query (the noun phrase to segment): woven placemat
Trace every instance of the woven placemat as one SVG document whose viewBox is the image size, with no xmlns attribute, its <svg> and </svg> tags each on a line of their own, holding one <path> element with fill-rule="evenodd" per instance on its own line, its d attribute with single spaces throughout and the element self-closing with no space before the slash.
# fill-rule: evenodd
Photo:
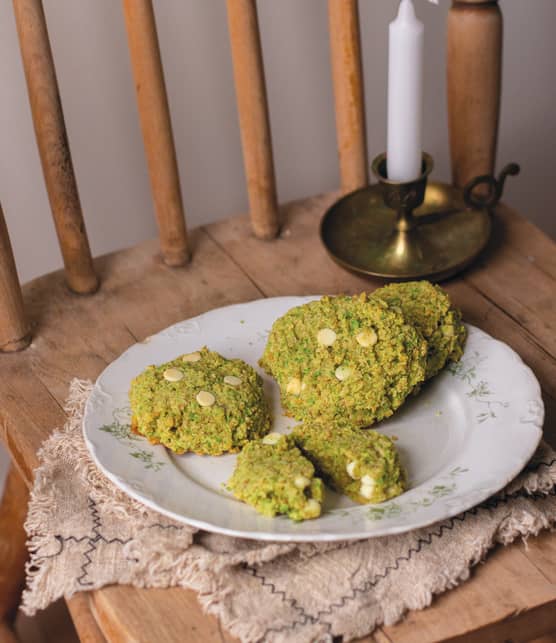
<svg viewBox="0 0 556 643">
<path fill-rule="evenodd" d="M 225 628 L 245 642 L 307 642 L 342 635 L 345 641 L 371 633 L 379 624 L 395 624 L 409 609 L 424 609 L 434 597 L 468 579 L 471 567 L 479 562 L 496 543 L 507 544 L 519 537 L 527 537 L 556 524 L 556 453 L 544 442 L 522 474 L 498 495 L 455 518 L 405 534 L 347 543 L 322 544 L 266 543 L 209 534 L 172 521 L 138 503 L 116 488 L 94 465 L 83 440 L 81 428 L 84 406 L 93 384 L 74 379 L 66 407 L 68 419 L 64 428 L 53 433 L 41 450 L 26 526 L 29 537 L 28 585 L 23 598 L 23 610 L 30 615 L 60 597 L 116 583 L 147 587 L 183 586 L 196 590 L 203 608 L 218 617 Z"/>
</svg>

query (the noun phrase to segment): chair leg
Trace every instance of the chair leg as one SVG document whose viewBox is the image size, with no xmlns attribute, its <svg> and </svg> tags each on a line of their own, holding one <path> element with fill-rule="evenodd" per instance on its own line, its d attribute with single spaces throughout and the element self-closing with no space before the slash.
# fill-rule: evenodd
<svg viewBox="0 0 556 643">
<path fill-rule="evenodd" d="M 25 563 L 27 559 L 26 537 L 23 525 L 27 511 L 29 492 L 22 478 L 12 464 L 7 477 L 4 494 L 0 504 L 0 642 L 15 640 L 11 632 L 11 627 L 19 603 L 25 580 Z"/>
</svg>

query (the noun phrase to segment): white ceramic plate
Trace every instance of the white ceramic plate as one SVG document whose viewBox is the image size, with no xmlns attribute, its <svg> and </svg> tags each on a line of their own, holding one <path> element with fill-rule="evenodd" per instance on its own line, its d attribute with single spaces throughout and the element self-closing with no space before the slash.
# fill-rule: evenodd
<svg viewBox="0 0 556 643">
<path fill-rule="evenodd" d="M 357 505 L 328 489 L 321 518 L 297 524 L 284 517 L 264 518 L 221 488 L 232 472 L 236 456 L 206 457 L 189 454 L 178 456 L 129 432 L 128 390 L 131 379 L 150 364 L 163 362 L 206 345 L 227 357 L 239 357 L 261 372 L 274 412 L 274 431 L 287 432 L 293 421 L 282 416 L 277 386 L 257 365 L 273 321 L 291 308 L 314 298 L 284 297 L 256 301 L 219 309 L 175 325 L 130 348 L 101 373 L 85 408 L 84 437 L 98 467 L 126 493 L 167 516 L 203 529 L 252 539 L 291 541 L 327 541 L 362 538 L 403 532 L 448 518 L 474 506 L 502 488 L 524 467 L 540 440 L 544 411 L 538 382 L 531 371 L 511 348 L 470 325 L 464 358 L 424 386 L 419 395 L 407 401 L 393 417 L 375 427 L 384 433 L 397 435 L 400 453 L 409 475 L 409 490 L 394 500 L 377 505 Z"/>
</svg>

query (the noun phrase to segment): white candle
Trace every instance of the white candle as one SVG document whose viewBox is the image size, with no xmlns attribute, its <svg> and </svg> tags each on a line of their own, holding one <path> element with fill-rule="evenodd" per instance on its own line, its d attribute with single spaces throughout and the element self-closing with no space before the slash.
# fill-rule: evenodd
<svg viewBox="0 0 556 643">
<path fill-rule="evenodd" d="M 411 181 L 421 175 L 422 153 L 423 58 L 424 36 L 424 24 L 417 19 L 412 0 L 401 0 L 397 18 L 389 25 L 389 67 L 388 90 L 387 168 L 388 178 L 399 181 Z"/>
</svg>

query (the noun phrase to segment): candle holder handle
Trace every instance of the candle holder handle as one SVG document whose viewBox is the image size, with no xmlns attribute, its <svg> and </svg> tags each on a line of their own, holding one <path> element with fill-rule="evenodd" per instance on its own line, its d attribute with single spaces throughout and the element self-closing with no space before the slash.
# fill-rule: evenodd
<svg viewBox="0 0 556 643">
<path fill-rule="evenodd" d="M 487 174 L 475 177 L 464 186 L 463 191 L 463 198 L 467 207 L 472 208 L 482 208 L 493 209 L 498 203 L 502 196 L 506 178 L 510 175 L 514 176 L 520 174 L 520 166 L 516 163 L 510 163 L 505 166 L 500 173 L 497 180 L 494 175 Z M 481 185 L 486 186 L 486 190 L 477 193 L 476 188 Z"/>
</svg>

